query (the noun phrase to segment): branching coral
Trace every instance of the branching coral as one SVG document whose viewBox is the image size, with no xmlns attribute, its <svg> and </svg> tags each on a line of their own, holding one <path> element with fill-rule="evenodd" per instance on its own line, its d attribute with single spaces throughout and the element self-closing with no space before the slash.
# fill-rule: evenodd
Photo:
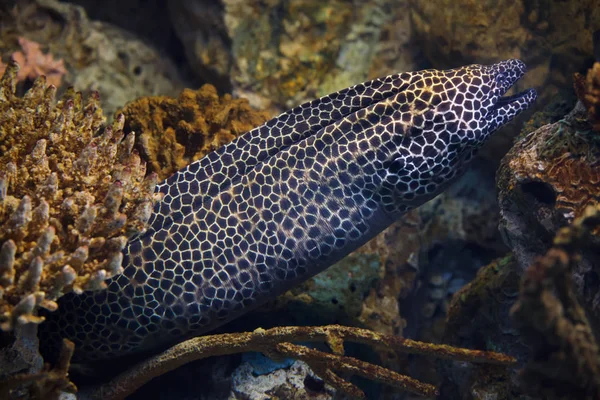
<svg viewBox="0 0 600 400">
<path fill-rule="evenodd" d="M 126 117 L 125 132 L 134 131 L 139 134 L 137 145 L 142 155 L 147 161 L 151 170 L 158 173 L 161 179 L 165 179 L 181 168 L 215 150 L 242 134 L 267 121 L 270 115 L 252 109 L 246 99 L 233 99 L 229 94 L 219 97 L 215 88 L 210 85 L 204 85 L 197 91 L 186 89 L 176 98 L 163 96 L 143 97 L 126 105 L 121 111 Z"/>
<path fill-rule="evenodd" d="M 584 310 L 579 303 L 573 289 L 572 269 L 579 260 L 578 252 L 591 244 L 594 237 L 593 233 L 600 225 L 600 206 L 591 206 L 586 209 L 581 217 L 576 219 L 572 225 L 561 229 L 555 237 L 553 247 L 543 256 L 538 258 L 527 270 L 521 284 L 519 299 L 512 309 L 513 321 L 533 349 L 533 359 L 520 373 L 526 388 L 534 394 L 549 399 L 600 399 L 600 352 Z"/>
<path fill-rule="evenodd" d="M 51 310 L 56 308 L 54 301 L 66 290 L 96 289 L 103 287 L 105 279 L 121 271 L 122 251 L 128 237 L 143 230 L 152 210 L 154 188 L 158 179 L 155 173 L 146 177 L 145 164 L 133 149 L 134 135 L 123 136 L 123 116 L 118 116 L 113 124 L 103 129 L 104 117 L 98 103 L 98 94 L 93 94 L 84 104 L 81 94 L 68 90 L 63 99 L 55 104 L 54 99 L 56 87 L 47 85 L 44 77 L 38 78 L 23 98 L 15 95 L 18 65 L 10 63 L 0 83 L 0 320 L 2 329 L 9 330 L 18 322 L 40 322 L 34 314 L 37 305 Z"/>
<path fill-rule="evenodd" d="M 46 77 L 47 83 L 52 85 L 59 86 L 63 76 L 68 72 L 65 68 L 63 60 L 55 60 L 51 54 L 44 54 L 41 49 L 39 43 L 27 39 L 23 37 L 19 37 L 18 41 L 23 51 L 17 51 L 12 54 L 12 59 L 20 65 L 20 69 L 17 74 L 17 80 L 22 81 L 26 79 L 34 80 L 42 75 Z M 6 67 L 0 60 L 0 74 L 5 71 Z"/>
<path fill-rule="evenodd" d="M 267 330 L 258 329 L 253 332 L 213 335 L 198 337 L 178 344 L 164 352 L 134 367 L 103 386 L 94 388 L 85 393 L 86 398 L 120 399 L 132 393 L 138 388 L 152 379 L 185 364 L 195 360 L 221 355 L 250 351 L 261 351 L 273 358 L 288 357 L 304 361 L 326 382 L 341 391 L 354 398 L 365 398 L 364 394 L 359 388 L 340 377 L 338 373 L 360 376 L 428 397 L 438 392 L 434 386 L 369 363 L 344 356 L 344 341 L 365 344 L 377 348 L 414 354 L 426 354 L 457 361 L 465 361 L 503 365 L 515 364 L 514 358 L 497 353 L 457 348 L 445 345 L 429 344 L 406 339 L 396 336 L 379 334 L 368 330 L 336 325 L 319 327 L 278 327 Z M 326 342 L 332 350 L 333 354 L 319 351 L 291 342 Z"/>
</svg>

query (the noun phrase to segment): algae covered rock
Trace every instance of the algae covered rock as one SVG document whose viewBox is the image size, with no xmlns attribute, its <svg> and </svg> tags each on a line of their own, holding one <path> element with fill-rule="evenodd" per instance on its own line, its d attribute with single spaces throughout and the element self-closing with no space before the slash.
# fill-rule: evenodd
<svg viewBox="0 0 600 400">
<path fill-rule="evenodd" d="M 600 137 L 598 132 L 592 130 L 588 123 L 585 109 L 579 102 L 575 109 L 562 120 L 552 124 L 546 125 L 531 133 L 517 143 L 505 157 L 498 172 L 497 179 L 501 212 L 501 227 L 508 245 L 512 248 L 520 264 L 525 267 L 531 264 L 535 256 L 544 253 L 558 229 L 571 223 L 587 206 L 600 202 Z"/>
<path fill-rule="evenodd" d="M 41 321 L 34 313 L 38 306 L 52 310 L 56 308 L 55 300 L 66 291 L 103 288 L 105 279 L 121 272 L 122 252 L 128 237 L 143 231 L 152 210 L 154 188 L 157 182 L 156 174 L 146 175 L 145 164 L 133 149 L 134 135 L 123 135 L 123 116 L 118 116 L 112 125 L 104 127 L 105 119 L 98 102 L 98 93 L 93 93 L 85 102 L 81 94 L 69 90 L 59 102 L 54 101 L 56 87 L 47 85 L 43 77 L 37 79 L 31 89 L 22 97 L 15 95 L 17 64 L 10 64 L 0 83 L 0 318 L 2 329 L 12 329 L 16 323 Z"/>
<path fill-rule="evenodd" d="M 169 2 L 171 20 L 183 44 L 188 61 L 199 76 L 224 90 L 249 99 L 254 106 L 282 111 L 303 102 L 366 80 L 367 78 L 412 69 L 414 51 L 407 45 L 410 27 L 406 11 L 408 1 L 372 0 L 355 3 L 342 0 L 319 2 L 309 0 L 293 1 L 250 1 L 228 0 L 217 2 L 206 0 L 182 0 Z"/>
<path fill-rule="evenodd" d="M 51 53 L 55 58 L 62 59 L 67 72 L 63 79 L 63 87 L 73 86 L 77 91 L 98 91 L 103 98 L 103 107 L 107 116 L 111 116 L 118 107 L 141 96 L 162 95 L 173 95 L 183 89 L 184 84 L 173 62 L 153 47 L 130 32 L 105 22 L 90 20 L 82 7 L 55 0 L 17 1 L 13 8 L 0 4 L 0 57 L 6 62 L 15 51 L 21 50 L 18 39 L 23 38 L 39 43 L 44 53 Z"/>
<path fill-rule="evenodd" d="M 414 32 L 426 57 L 437 66 L 451 66 L 469 63 L 487 63 L 509 58 L 519 58 L 527 64 L 529 72 L 517 86 L 517 90 L 523 87 L 536 87 L 542 101 L 550 99 L 562 87 L 570 86 L 571 74 L 585 67 L 593 56 L 593 33 L 600 28 L 600 8 L 595 0 L 565 1 L 513 1 L 509 0 L 495 1 L 447 0 L 440 1 L 412 0 L 410 10 Z"/>
<path fill-rule="evenodd" d="M 450 303 L 443 336 L 443 343 L 457 346 L 495 351 L 514 356 L 521 360 L 529 354 L 527 347 L 510 320 L 510 310 L 516 299 L 521 278 L 521 269 L 513 256 L 509 255 L 493 261 L 479 270 L 477 276 L 454 295 Z M 441 367 L 442 385 L 441 393 L 444 398 L 472 398 L 481 399 L 490 398 L 507 399 L 517 398 L 514 378 L 516 371 L 513 369 L 476 366 L 464 363 L 446 363 Z M 466 392 L 474 397 L 465 396 Z"/>
<path fill-rule="evenodd" d="M 243 363 L 233 372 L 232 381 L 232 387 L 230 398 L 236 399 L 260 400 L 274 397 L 283 399 L 296 400 L 310 399 L 319 400 L 330 400 L 336 398 L 336 391 L 330 386 L 326 384 L 317 376 L 314 373 L 307 364 L 301 361 L 296 361 L 288 368 L 275 370 L 267 374 L 257 374 L 250 363 Z"/>
<path fill-rule="evenodd" d="M 452 297 L 443 340 L 449 344 L 499 351 L 517 357 L 521 362 L 518 368 L 507 370 L 488 368 L 475 370 L 465 365 L 445 365 L 442 394 L 449 398 L 485 398 L 485 394 L 493 392 L 497 398 L 523 398 L 527 394 L 551 399 L 580 398 L 598 383 L 599 376 L 596 367 L 600 358 L 592 333 L 600 329 L 599 296 L 600 259 L 597 250 L 600 243 L 597 212 L 593 212 L 600 203 L 600 135 L 594 128 L 594 108 L 579 102 L 571 112 L 558 119 L 553 115 L 559 109 L 554 106 L 534 116 L 509 153 L 505 156 L 497 173 L 497 185 L 500 210 L 500 228 L 511 254 L 495 261 L 481 270 L 476 278 Z M 589 99 L 594 91 L 593 83 L 578 95 Z M 555 120 L 535 128 L 541 120 Z"/>
</svg>

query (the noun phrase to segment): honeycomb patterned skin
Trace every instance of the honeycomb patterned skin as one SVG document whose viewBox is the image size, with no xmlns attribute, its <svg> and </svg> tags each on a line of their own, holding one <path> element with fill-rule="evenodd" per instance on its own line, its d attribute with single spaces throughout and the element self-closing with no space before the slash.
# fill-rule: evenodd
<svg viewBox="0 0 600 400">
<path fill-rule="evenodd" d="M 130 241 L 124 252 L 124 274 L 109 280 L 107 291 L 63 296 L 56 311 L 41 325 L 43 345 L 56 347 L 61 337 L 67 337 L 76 344 L 75 360 L 86 361 L 115 357 L 205 333 L 272 298 L 330 266 L 369 240 L 407 212 L 436 196 L 463 172 L 468 162 L 489 135 L 536 101 L 534 89 L 509 97 L 501 97 L 525 73 L 525 66 L 520 60 L 508 60 L 489 66 L 473 65 L 445 71 L 433 70 L 396 74 L 363 83 L 301 105 L 282 114 L 176 173 L 156 188 L 165 195 L 155 207 L 148 231 Z"/>
</svg>

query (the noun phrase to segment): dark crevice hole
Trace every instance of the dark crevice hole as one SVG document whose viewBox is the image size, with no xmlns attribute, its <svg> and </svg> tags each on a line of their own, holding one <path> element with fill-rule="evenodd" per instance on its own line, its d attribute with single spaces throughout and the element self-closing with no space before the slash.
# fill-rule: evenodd
<svg viewBox="0 0 600 400">
<path fill-rule="evenodd" d="M 556 194 L 550 185 L 544 182 L 536 181 L 529 181 L 531 182 L 526 182 L 521 185 L 521 189 L 525 194 L 530 195 L 536 199 L 539 203 L 551 206 L 555 204 L 556 200 Z"/>
<path fill-rule="evenodd" d="M 319 393 L 320 392 L 324 392 L 325 386 L 324 382 L 321 380 L 316 379 L 309 375 L 305 377 L 304 382 L 305 388 L 309 390 L 310 391 Z"/>
</svg>

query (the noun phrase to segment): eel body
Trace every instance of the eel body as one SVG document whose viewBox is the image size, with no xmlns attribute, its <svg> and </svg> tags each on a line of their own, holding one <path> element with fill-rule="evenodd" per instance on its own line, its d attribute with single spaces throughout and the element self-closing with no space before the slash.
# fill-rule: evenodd
<svg viewBox="0 0 600 400">
<path fill-rule="evenodd" d="M 147 232 L 130 241 L 124 252 L 124 273 L 109 280 L 107 291 L 62 296 L 58 311 L 50 314 L 41 327 L 41 340 L 51 344 L 66 336 L 76 344 L 75 360 L 87 361 L 114 357 L 208 332 L 325 269 L 378 234 L 407 211 L 435 197 L 463 172 L 468 162 L 490 134 L 531 105 L 537 97 L 533 89 L 508 97 L 502 97 L 525 72 L 525 65 L 520 60 L 507 60 L 490 66 L 473 65 L 450 70 L 428 70 L 396 74 L 362 83 L 293 108 L 176 173 L 156 188 L 165 195 L 155 207 Z"/>
</svg>

